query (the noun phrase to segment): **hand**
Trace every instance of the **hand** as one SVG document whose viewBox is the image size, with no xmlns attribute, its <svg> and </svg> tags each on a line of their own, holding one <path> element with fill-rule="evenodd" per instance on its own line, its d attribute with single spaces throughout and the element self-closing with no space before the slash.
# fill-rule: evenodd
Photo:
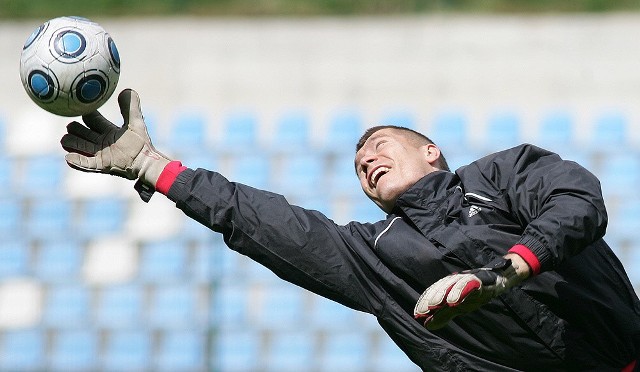
<svg viewBox="0 0 640 372">
<path fill-rule="evenodd" d="M 455 273 L 441 279 L 426 289 L 419 299 L 414 310 L 414 317 L 424 322 L 424 326 L 430 330 L 435 330 L 443 327 L 456 316 L 468 313 L 477 309 L 524 279 L 525 275 L 518 275 L 518 271 L 523 272 L 513 265 L 511 260 L 502 258 L 487 267 Z"/>
<path fill-rule="evenodd" d="M 154 187 L 163 169 L 171 160 L 156 150 L 150 140 L 141 110 L 139 96 L 135 91 L 126 89 L 117 97 L 124 123 L 121 128 L 106 120 L 97 110 L 82 117 L 86 127 L 75 121 L 70 123 L 67 127 L 67 133 L 61 138 L 61 146 L 70 153 L 65 156 L 66 162 L 73 168 L 87 172 L 94 172 L 111 174 L 133 180 L 138 178 L 144 183 Z"/>
</svg>

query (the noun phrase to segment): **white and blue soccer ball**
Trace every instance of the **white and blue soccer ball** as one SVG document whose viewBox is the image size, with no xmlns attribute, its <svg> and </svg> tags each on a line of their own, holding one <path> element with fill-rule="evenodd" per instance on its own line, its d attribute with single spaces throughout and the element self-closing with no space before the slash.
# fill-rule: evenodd
<svg viewBox="0 0 640 372">
<path fill-rule="evenodd" d="M 23 46 L 20 63 L 20 74 L 22 83 L 29 96 L 37 105 L 54 114 L 64 116 L 81 116 L 97 109 L 108 100 L 115 90 L 119 79 L 120 69 L 120 58 L 117 47 L 110 35 L 100 25 L 85 18 L 75 17 L 60 17 L 49 20 L 35 29 Z"/>
</svg>

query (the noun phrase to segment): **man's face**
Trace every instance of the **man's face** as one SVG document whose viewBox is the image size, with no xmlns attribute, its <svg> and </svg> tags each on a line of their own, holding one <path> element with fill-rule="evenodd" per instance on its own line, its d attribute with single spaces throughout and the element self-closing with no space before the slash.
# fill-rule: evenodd
<svg viewBox="0 0 640 372">
<path fill-rule="evenodd" d="M 398 197 L 423 177 L 437 169 L 433 165 L 439 156 L 439 151 L 435 145 L 425 145 L 421 146 L 410 140 L 410 135 L 400 130 L 389 128 L 384 128 L 371 135 L 356 154 L 355 161 L 356 171 L 362 188 L 366 195 L 371 199 L 387 213 L 392 210 Z"/>
</svg>

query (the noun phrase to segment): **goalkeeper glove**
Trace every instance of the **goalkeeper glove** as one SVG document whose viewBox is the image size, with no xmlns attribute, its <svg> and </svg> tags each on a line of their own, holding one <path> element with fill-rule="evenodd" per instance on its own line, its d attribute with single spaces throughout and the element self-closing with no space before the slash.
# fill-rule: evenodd
<svg viewBox="0 0 640 372">
<path fill-rule="evenodd" d="M 434 330 L 444 327 L 450 320 L 459 315 L 468 313 L 477 309 L 510 288 L 520 283 L 524 278 L 518 275 L 515 267 L 510 259 L 501 258 L 495 261 L 487 267 L 464 271 L 452 274 L 439 280 L 425 290 L 418 300 L 414 310 L 414 317 L 422 322 L 427 329 Z"/>
<path fill-rule="evenodd" d="M 62 137 L 61 144 L 64 149 L 69 152 L 65 157 L 66 162 L 73 168 L 87 172 L 106 173 L 126 178 L 131 180 L 138 179 L 137 187 L 145 187 L 153 189 L 164 168 L 171 160 L 166 156 L 156 150 L 151 142 L 141 110 L 139 97 L 137 93 L 130 89 L 126 89 L 118 95 L 118 101 L 124 122 L 121 128 L 106 120 L 97 110 L 82 117 L 86 127 L 75 121 L 70 123 L 67 127 L 67 133 Z"/>
</svg>

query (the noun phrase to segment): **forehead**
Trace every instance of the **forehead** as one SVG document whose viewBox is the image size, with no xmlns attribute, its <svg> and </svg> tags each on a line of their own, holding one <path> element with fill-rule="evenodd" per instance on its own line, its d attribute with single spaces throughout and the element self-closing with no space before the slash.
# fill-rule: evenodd
<svg viewBox="0 0 640 372">
<path fill-rule="evenodd" d="M 374 144 L 380 139 L 384 138 L 385 139 L 392 138 L 398 140 L 407 140 L 403 134 L 400 130 L 393 128 L 385 128 L 379 130 L 374 133 L 366 140 L 361 148 L 358 152 L 361 152 L 364 148 L 370 147 Z"/>
</svg>

